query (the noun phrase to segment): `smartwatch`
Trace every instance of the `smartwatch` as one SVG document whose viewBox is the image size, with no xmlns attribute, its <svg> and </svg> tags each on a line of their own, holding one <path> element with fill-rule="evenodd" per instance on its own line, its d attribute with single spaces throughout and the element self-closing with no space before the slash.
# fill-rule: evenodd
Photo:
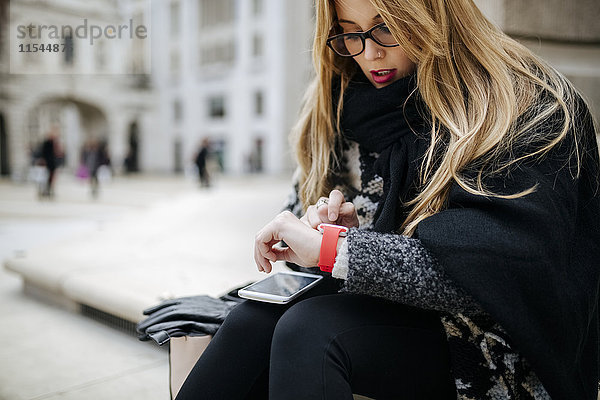
<svg viewBox="0 0 600 400">
<path fill-rule="evenodd" d="M 337 253 L 337 245 L 339 237 L 343 237 L 347 236 L 348 228 L 344 226 L 323 223 L 318 225 L 317 229 L 323 234 L 321 245 L 318 265 L 321 271 L 328 272 L 332 271 Z"/>
</svg>

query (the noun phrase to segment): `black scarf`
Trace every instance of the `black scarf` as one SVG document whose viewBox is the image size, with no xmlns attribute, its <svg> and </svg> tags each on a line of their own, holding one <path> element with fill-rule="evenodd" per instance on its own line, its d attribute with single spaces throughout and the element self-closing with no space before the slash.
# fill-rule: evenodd
<svg viewBox="0 0 600 400">
<path fill-rule="evenodd" d="M 342 133 L 345 137 L 358 143 L 363 148 L 371 152 L 380 154 L 374 166 L 376 174 L 383 178 L 384 186 L 384 197 L 380 202 L 374 218 L 374 230 L 381 232 L 391 232 L 397 230 L 407 215 L 407 210 L 400 205 L 415 195 L 415 181 L 418 171 L 420 158 L 424 154 L 427 143 L 419 134 L 423 129 L 423 120 L 418 111 L 418 94 L 411 94 L 416 89 L 416 75 L 412 74 L 380 89 L 375 88 L 360 72 L 349 84 L 344 94 L 341 127 Z M 339 95 L 339 81 L 334 86 L 333 100 L 335 109 Z"/>
</svg>

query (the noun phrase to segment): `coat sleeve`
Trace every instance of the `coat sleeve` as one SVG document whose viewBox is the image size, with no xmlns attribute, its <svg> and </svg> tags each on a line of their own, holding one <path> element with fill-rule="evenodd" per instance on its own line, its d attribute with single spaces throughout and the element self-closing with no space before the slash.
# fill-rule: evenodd
<svg viewBox="0 0 600 400">
<path fill-rule="evenodd" d="M 442 267 L 431 253 L 422 244 L 419 239 L 414 239 L 398 234 L 387 234 L 352 228 L 337 258 L 333 273 L 335 277 L 346 279 L 343 291 L 370 295 L 424 309 L 448 312 L 454 314 L 477 315 L 484 313 L 474 299 L 447 277 Z"/>
</svg>

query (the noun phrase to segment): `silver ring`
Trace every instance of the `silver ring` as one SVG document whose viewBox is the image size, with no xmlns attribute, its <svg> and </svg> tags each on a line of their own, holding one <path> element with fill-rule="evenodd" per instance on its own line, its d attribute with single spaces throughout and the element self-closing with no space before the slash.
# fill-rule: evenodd
<svg viewBox="0 0 600 400">
<path fill-rule="evenodd" d="M 317 209 L 321 206 L 325 204 L 328 204 L 328 198 L 321 198 L 317 201 L 316 205 L 316 209 Z"/>
</svg>

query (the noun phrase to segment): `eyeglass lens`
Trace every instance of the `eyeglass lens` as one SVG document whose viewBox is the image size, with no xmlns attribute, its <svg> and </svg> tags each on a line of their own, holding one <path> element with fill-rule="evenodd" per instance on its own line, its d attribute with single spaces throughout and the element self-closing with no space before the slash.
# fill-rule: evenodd
<svg viewBox="0 0 600 400">
<path fill-rule="evenodd" d="M 337 36 L 330 41 L 332 48 L 339 54 L 343 56 L 354 56 L 360 54 L 364 49 L 364 41 L 361 33 L 348 33 Z M 379 25 L 370 30 L 370 36 L 377 44 L 384 46 L 393 46 L 397 44 L 389 29 L 384 25 Z"/>
</svg>

